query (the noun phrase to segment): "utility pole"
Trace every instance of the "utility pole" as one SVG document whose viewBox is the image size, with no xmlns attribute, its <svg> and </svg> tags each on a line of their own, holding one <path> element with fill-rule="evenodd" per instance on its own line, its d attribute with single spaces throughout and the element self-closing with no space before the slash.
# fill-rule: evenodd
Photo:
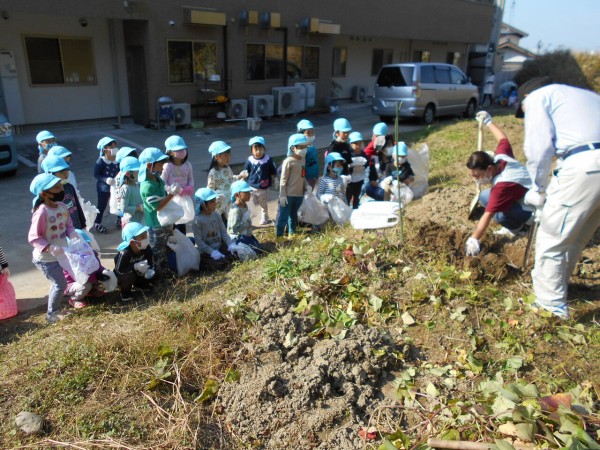
<svg viewBox="0 0 600 450">
<path fill-rule="evenodd" d="M 505 4 L 505 0 L 496 0 L 496 4 L 495 11 L 493 17 L 493 22 L 489 40 L 486 58 L 486 74 L 495 69 L 494 68 L 494 60 L 495 56 L 503 19 L 503 15 Z"/>
</svg>

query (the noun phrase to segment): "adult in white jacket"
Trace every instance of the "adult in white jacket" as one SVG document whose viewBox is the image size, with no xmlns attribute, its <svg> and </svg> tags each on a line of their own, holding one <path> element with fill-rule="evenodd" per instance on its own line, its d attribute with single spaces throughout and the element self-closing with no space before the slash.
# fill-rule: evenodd
<svg viewBox="0 0 600 450">
<path fill-rule="evenodd" d="M 565 85 L 553 84 L 548 77 L 540 77 L 530 80 L 521 86 L 518 92 L 520 104 L 516 116 L 525 118 L 525 136 L 524 149 L 527 160 L 527 167 L 533 183 L 532 188 L 525 196 L 525 201 L 542 211 L 536 240 L 535 265 L 532 274 L 533 286 L 536 297 L 536 306 L 545 309 L 562 318 L 569 317 L 567 302 L 567 284 L 582 251 L 600 225 L 600 95 L 590 91 Z M 549 181 L 551 167 L 554 157 L 558 158 L 552 177 Z"/>
</svg>

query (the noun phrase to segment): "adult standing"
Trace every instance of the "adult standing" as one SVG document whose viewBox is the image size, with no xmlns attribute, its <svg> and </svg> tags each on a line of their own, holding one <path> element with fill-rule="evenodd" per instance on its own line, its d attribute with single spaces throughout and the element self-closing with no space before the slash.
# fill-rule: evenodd
<svg viewBox="0 0 600 450">
<path fill-rule="evenodd" d="M 569 314 L 567 303 L 567 284 L 582 251 L 600 225 L 600 95 L 590 91 L 566 85 L 552 84 L 550 77 L 538 77 L 528 81 L 519 88 L 518 94 L 520 103 L 515 117 L 525 117 L 525 136 L 524 149 L 527 160 L 527 168 L 532 180 L 532 189 L 525 195 L 525 201 L 542 211 L 536 240 L 535 263 L 532 273 L 533 286 L 536 297 L 535 306 L 545 309 L 562 318 L 567 318 Z M 553 157 L 559 158 L 552 178 L 548 183 Z"/>
<path fill-rule="evenodd" d="M 493 98 L 495 82 L 495 76 L 493 71 L 490 71 L 485 81 L 483 89 L 483 95 L 480 104 L 481 107 L 484 107 L 486 104 L 486 99 L 489 99 L 489 106 L 491 106 L 493 102 Z"/>
</svg>

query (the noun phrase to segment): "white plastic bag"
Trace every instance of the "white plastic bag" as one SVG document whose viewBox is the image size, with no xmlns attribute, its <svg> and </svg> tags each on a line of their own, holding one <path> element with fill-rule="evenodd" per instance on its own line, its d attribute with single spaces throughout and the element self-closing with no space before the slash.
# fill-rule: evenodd
<svg viewBox="0 0 600 450">
<path fill-rule="evenodd" d="M 58 258 L 60 265 L 73 277 L 76 282 L 83 285 L 88 281 L 89 275 L 95 272 L 100 268 L 100 264 L 90 245 L 82 239 L 72 239 L 64 250 L 64 255 Z"/>
<path fill-rule="evenodd" d="M 102 273 L 105 276 L 109 278 L 101 282 L 104 291 L 108 293 L 109 292 L 113 292 L 116 288 L 118 284 L 118 280 L 114 272 L 107 269 L 104 269 Z"/>
<path fill-rule="evenodd" d="M 171 200 L 170 204 L 174 202 L 180 205 L 183 209 L 184 213 L 182 218 L 175 222 L 176 225 L 182 224 L 186 224 L 190 222 L 194 219 L 195 215 L 194 204 L 192 198 L 189 196 L 185 196 L 177 195 Z"/>
<path fill-rule="evenodd" d="M 399 207 L 398 202 L 384 201 L 369 201 L 361 204 L 358 209 L 353 211 L 351 218 L 351 224 L 354 229 L 375 229 L 386 228 L 394 226 L 398 223 L 399 219 L 398 214 Z"/>
<path fill-rule="evenodd" d="M 89 201 L 84 202 L 82 198 L 81 204 L 83 212 L 85 217 L 86 223 L 86 228 L 89 232 L 94 226 L 95 220 L 99 211 L 96 206 Z"/>
<path fill-rule="evenodd" d="M 168 240 L 167 245 L 175 252 L 177 269 L 177 273 L 179 277 L 186 275 L 191 270 L 198 270 L 200 262 L 200 254 L 198 250 L 191 241 L 191 240 L 177 229 L 173 229 L 173 234 Z"/>
<path fill-rule="evenodd" d="M 409 185 L 414 195 L 413 199 L 421 198 L 428 191 L 428 179 L 430 167 L 429 156 L 429 148 L 427 144 L 422 144 L 415 150 L 409 148 L 407 158 L 415 175 L 414 181 Z"/>
<path fill-rule="evenodd" d="M 177 203 L 171 200 L 161 209 L 157 213 L 157 218 L 161 226 L 165 226 L 174 224 L 183 217 L 184 211 L 182 207 Z M 163 199 L 157 196 L 150 196 L 147 200 L 152 203 L 159 202 Z"/>
<path fill-rule="evenodd" d="M 257 255 L 253 248 L 248 245 L 241 242 L 234 244 L 235 246 L 233 252 L 235 252 L 241 261 L 246 261 L 252 259 L 257 258 Z"/>
<path fill-rule="evenodd" d="M 352 208 L 340 199 L 334 196 L 329 200 L 327 206 L 332 218 L 338 225 L 342 225 L 348 222 L 352 214 Z"/>
<path fill-rule="evenodd" d="M 327 207 L 317 199 L 316 195 L 312 191 L 306 193 L 298 212 L 298 217 L 300 221 L 315 225 L 319 225 L 325 223 L 329 218 L 329 213 Z"/>
<path fill-rule="evenodd" d="M 116 188 L 117 187 L 111 185 L 110 187 L 109 210 L 110 214 L 116 215 L 118 216 L 120 215 L 119 206 L 119 202 L 120 190 Z"/>
<path fill-rule="evenodd" d="M 396 181 L 394 181 L 391 190 L 391 201 L 398 203 L 398 196 L 401 200 L 402 208 L 405 208 L 408 203 L 413 200 L 414 194 L 411 188 L 400 182 L 400 189 Z"/>
</svg>

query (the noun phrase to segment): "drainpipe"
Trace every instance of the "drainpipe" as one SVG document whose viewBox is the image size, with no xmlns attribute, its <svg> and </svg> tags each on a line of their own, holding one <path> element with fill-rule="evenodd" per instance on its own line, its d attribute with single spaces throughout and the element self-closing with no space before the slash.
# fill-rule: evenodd
<svg viewBox="0 0 600 450">
<path fill-rule="evenodd" d="M 288 56 L 287 46 L 288 46 L 288 27 L 281 27 L 277 29 L 283 32 L 283 73 L 282 82 L 284 87 L 287 86 L 288 78 L 287 70 Z"/>
<path fill-rule="evenodd" d="M 108 19 L 108 29 L 110 53 L 111 53 L 112 70 L 115 100 L 117 117 L 117 123 L 113 125 L 117 128 L 120 128 L 122 124 L 121 111 L 121 107 L 120 90 L 116 45 L 115 32 L 114 19 Z"/>
</svg>

